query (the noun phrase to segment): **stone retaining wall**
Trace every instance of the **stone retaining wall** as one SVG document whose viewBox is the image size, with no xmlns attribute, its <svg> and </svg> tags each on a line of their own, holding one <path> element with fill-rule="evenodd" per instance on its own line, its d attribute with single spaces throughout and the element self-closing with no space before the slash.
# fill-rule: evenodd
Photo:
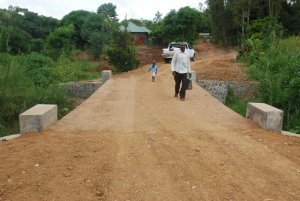
<svg viewBox="0 0 300 201">
<path fill-rule="evenodd" d="M 222 81 L 209 81 L 197 80 L 199 86 L 200 86 L 221 102 L 224 103 L 228 92 L 228 86 L 230 86 L 234 91 L 236 97 L 247 98 L 252 96 L 253 95 L 258 93 L 257 84 L 256 82 L 242 83 L 242 82 Z"/>
<path fill-rule="evenodd" d="M 103 82 L 89 82 L 87 83 L 66 84 L 60 84 L 57 86 L 63 86 L 68 93 L 72 96 L 78 98 L 82 98 L 86 99 L 88 98 L 96 91 L 101 87 L 102 83 Z"/>
<path fill-rule="evenodd" d="M 205 89 L 207 91 L 213 96 L 221 102 L 224 103 L 228 92 L 228 86 L 232 87 L 236 96 L 238 97 L 245 98 L 250 97 L 255 94 L 258 93 L 257 87 L 255 82 L 244 83 L 240 82 L 222 81 L 208 81 L 198 80 L 198 85 Z M 102 86 L 102 82 L 90 82 L 88 83 L 65 84 L 61 84 L 58 86 L 63 86 L 70 95 L 77 98 L 82 98 L 86 99 L 89 97 L 97 90 Z"/>
</svg>

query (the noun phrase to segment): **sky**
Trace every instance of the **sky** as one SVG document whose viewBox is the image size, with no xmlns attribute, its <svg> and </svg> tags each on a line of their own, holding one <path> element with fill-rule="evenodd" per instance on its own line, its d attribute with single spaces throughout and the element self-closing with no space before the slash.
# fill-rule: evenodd
<svg viewBox="0 0 300 201">
<path fill-rule="evenodd" d="M 189 6 L 192 8 L 198 8 L 198 3 L 203 3 L 204 5 L 205 0 L 175 0 L 171 1 L 161 0 L 116 0 L 112 1 L 96 0 L 0 0 L 0 8 L 4 9 L 8 9 L 9 4 L 13 6 L 13 7 L 18 6 L 22 8 L 26 8 L 30 11 L 49 17 L 52 17 L 60 20 L 64 16 L 74 10 L 81 10 L 81 9 L 89 11 L 96 12 L 99 6 L 105 3 L 112 3 L 117 6 L 117 11 L 118 17 L 122 22 L 127 12 L 127 19 L 133 18 L 136 19 L 142 19 L 153 20 L 156 12 L 158 11 L 162 13 L 164 17 L 171 9 L 175 9 L 177 11 L 182 7 Z"/>
</svg>

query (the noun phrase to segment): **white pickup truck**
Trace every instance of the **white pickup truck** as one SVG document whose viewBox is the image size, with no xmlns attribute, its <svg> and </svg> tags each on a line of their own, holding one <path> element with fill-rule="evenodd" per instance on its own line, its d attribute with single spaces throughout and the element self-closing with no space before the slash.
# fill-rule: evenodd
<svg viewBox="0 0 300 201">
<path fill-rule="evenodd" d="M 171 42 L 168 47 L 169 48 L 163 49 L 162 56 L 164 59 L 165 63 L 169 63 L 170 59 L 171 61 L 175 53 L 175 51 L 179 51 L 180 50 L 180 46 L 181 42 Z M 186 50 L 189 54 L 191 60 L 194 61 L 195 61 L 195 52 L 193 48 L 188 43 L 184 42 L 182 42 L 186 46 Z"/>
</svg>

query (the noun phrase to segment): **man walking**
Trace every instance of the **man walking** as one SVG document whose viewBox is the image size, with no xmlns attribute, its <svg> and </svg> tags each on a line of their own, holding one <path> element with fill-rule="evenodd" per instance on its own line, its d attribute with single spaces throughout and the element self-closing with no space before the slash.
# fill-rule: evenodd
<svg viewBox="0 0 300 201">
<path fill-rule="evenodd" d="M 179 97 L 178 96 L 180 85 L 181 82 L 182 84 L 180 92 L 180 99 L 183 101 L 185 101 L 186 88 L 187 80 L 187 72 L 191 78 L 190 67 L 190 60 L 188 52 L 185 49 L 185 44 L 181 44 L 180 46 L 180 50 L 175 52 L 171 64 L 172 75 L 174 76 L 175 82 L 175 97 Z"/>
</svg>

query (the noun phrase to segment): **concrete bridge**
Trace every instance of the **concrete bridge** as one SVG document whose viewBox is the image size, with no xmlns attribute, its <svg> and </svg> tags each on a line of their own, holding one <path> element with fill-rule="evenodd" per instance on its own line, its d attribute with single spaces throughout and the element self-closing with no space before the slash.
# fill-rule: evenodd
<svg viewBox="0 0 300 201">
<path fill-rule="evenodd" d="M 300 200 L 300 173 L 299 138 L 284 136 L 274 131 L 264 130 L 254 122 L 235 113 L 199 86 L 194 86 L 193 90 L 187 91 L 186 102 L 174 97 L 174 82 L 168 64 L 161 64 L 157 75 L 156 82 L 152 82 L 146 66 L 129 73 L 111 78 L 82 104 L 58 122 L 42 133 L 29 133 L 13 140 L 0 143 L 1 157 L 0 162 L 1 166 L 0 177 L 1 184 L 0 198 L 14 200 L 25 198 L 35 200 L 196 200 Z"/>
</svg>

